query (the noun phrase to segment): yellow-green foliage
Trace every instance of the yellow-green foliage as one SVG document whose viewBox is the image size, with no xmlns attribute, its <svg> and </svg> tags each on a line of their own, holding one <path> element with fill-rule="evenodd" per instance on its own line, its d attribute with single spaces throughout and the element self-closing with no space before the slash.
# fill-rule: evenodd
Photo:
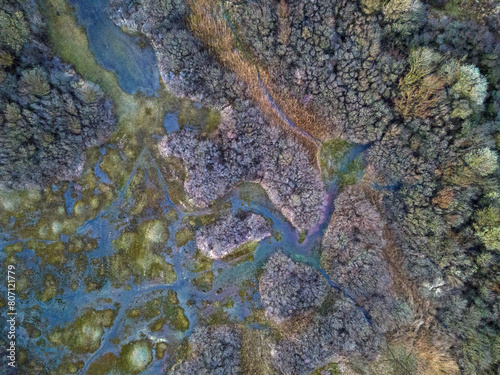
<svg viewBox="0 0 500 375">
<path fill-rule="evenodd" d="M 8 103 L 6 107 L 4 114 L 5 118 L 7 121 L 15 123 L 16 121 L 20 119 L 20 110 L 19 106 L 15 103 Z"/>
<path fill-rule="evenodd" d="M 488 148 L 483 148 L 477 150 L 471 151 L 465 155 L 465 160 L 469 167 L 476 173 L 482 176 L 486 176 L 491 174 L 498 169 L 498 154 L 494 151 Z"/>
<path fill-rule="evenodd" d="M 24 17 L 23 13 L 19 11 L 11 15 L 1 10 L 0 11 L 0 47 L 7 47 L 15 51 L 19 51 L 26 41 L 29 35 L 29 29 Z"/>
<path fill-rule="evenodd" d="M 383 12 L 386 19 L 393 20 L 398 20 L 402 18 L 409 18 L 410 13 L 417 13 L 421 11 L 423 7 L 422 3 L 417 0 L 391 0 L 386 2 L 383 8 Z M 371 1 L 372 4 L 375 5 L 373 1 Z"/>
<path fill-rule="evenodd" d="M 42 96 L 48 95 L 50 92 L 50 86 L 48 82 L 48 75 L 41 67 L 37 67 L 32 69 L 24 71 L 23 72 L 20 80 L 18 89 L 21 94 L 29 95 Z"/>
<path fill-rule="evenodd" d="M 415 375 L 422 373 L 418 371 L 416 354 L 412 349 L 402 345 L 391 345 L 383 352 L 380 358 L 369 365 L 369 373 L 391 375 Z M 366 372 L 362 370 L 363 365 L 361 365 L 359 369 L 357 364 L 354 360 L 350 366 L 355 370 Z"/>
<path fill-rule="evenodd" d="M 85 81 L 79 81 L 73 85 L 79 90 L 77 91 L 81 99 L 83 99 L 85 102 L 90 104 L 95 102 L 99 98 L 100 92 L 100 91 L 99 87 L 95 84 L 91 82 Z"/>
<path fill-rule="evenodd" d="M 417 83 L 425 77 L 435 72 L 442 60 L 442 56 L 438 53 L 427 47 L 422 47 L 411 50 L 408 59 L 409 71 L 400 83 L 405 86 L 409 86 Z"/>
<path fill-rule="evenodd" d="M 0 67 L 7 67 L 11 66 L 13 62 L 13 58 L 10 54 L 5 52 L 5 51 L 0 50 Z"/>
<path fill-rule="evenodd" d="M 367 14 L 371 14 L 378 11 L 382 9 L 383 4 L 383 0 L 361 0 L 360 5 L 361 5 L 361 9 Z"/>
<path fill-rule="evenodd" d="M 443 75 L 438 73 L 437 70 L 442 60 L 442 56 L 427 47 L 413 49 L 409 54 L 408 61 L 409 68 L 407 74 L 400 80 L 400 96 L 395 101 L 396 107 L 403 116 L 414 116 L 424 118 L 428 117 L 432 108 L 437 104 L 444 92 L 445 82 Z"/>
<path fill-rule="evenodd" d="M 463 65 L 465 66 L 460 66 L 458 80 L 452 87 L 451 89 L 454 93 L 467 98 L 476 106 L 481 107 L 484 103 L 487 93 L 487 79 L 483 76 L 481 74 L 476 66 L 472 65 Z"/>
<path fill-rule="evenodd" d="M 273 374 L 271 351 L 269 349 L 272 345 L 273 340 L 268 330 L 260 329 L 254 329 L 242 328 L 242 335 L 241 360 L 242 374 Z"/>
<path fill-rule="evenodd" d="M 320 368 L 316 369 L 311 375 L 341 375 L 342 373 L 339 369 L 337 363 L 333 362 L 329 364 Z"/>
<path fill-rule="evenodd" d="M 476 220 L 474 224 L 474 228 L 478 237 L 484 244 L 487 249 L 492 250 L 500 250 L 500 209 L 497 207 L 491 207 L 491 206 L 481 210 L 477 212 L 476 216 Z"/>
</svg>

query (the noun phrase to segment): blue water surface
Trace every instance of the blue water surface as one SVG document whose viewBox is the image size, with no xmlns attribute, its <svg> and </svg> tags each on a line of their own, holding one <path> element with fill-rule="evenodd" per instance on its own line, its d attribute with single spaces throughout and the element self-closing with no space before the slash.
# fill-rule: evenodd
<svg viewBox="0 0 500 375">
<path fill-rule="evenodd" d="M 129 94 L 134 94 L 140 91 L 148 96 L 155 95 L 160 86 L 159 81 L 159 74 L 156 64 L 155 54 L 150 44 L 141 38 L 124 33 L 121 29 L 112 22 L 106 12 L 109 0 L 69 0 L 70 5 L 74 6 L 77 20 L 86 30 L 90 47 L 98 63 L 108 70 L 116 73 L 119 84 L 123 90 Z"/>
</svg>

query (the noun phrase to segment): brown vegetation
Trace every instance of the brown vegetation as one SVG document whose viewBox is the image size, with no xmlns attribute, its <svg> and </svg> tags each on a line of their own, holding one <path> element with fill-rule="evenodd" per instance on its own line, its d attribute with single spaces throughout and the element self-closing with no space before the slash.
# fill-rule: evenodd
<svg viewBox="0 0 500 375">
<path fill-rule="evenodd" d="M 407 85 L 402 82 L 401 86 L 401 97 L 395 100 L 396 107 L 403 116 L 406 117 L 412 116 L 419 117 L 424 119 L 432 115 L 432 109 L 436 107 L 442 95 L 445 84 L 444 80 L 440 77 L 434 74 L 422 78 L 419 82 Z"/>
<path fill-rule="evenodd" d="M 415 283 L 410 280 L 403 265 L 403 254 L 396 244 L 392 230 L 387 225 L 384 229 L 384 239 L 386 243 L 383 249 L 384 258 L 389 265 L 389 269 L 392 277 L 394 290 L 398 294 L 405 297 L 415 313 L 415 321 L 409 331 L 403 332 L 399 331 L 391 339 L 391 346 L 402 345 L 411 353 L 415 354 L 417 361 L 417 374 L 422 375 L 458 374 L 458 367 L 455 361 L 448 355 L 446 347 L 436 342 L 430 342 L 431 333 L 429 331 L 434 320 L 434 316 L 428 313 L 432 310 L 429 302 L 421 296 Z M 381 194 L 364 184 L 364 192 L 372 204 L 378 208 L 379 212 L 383 212 Z M 443 198 L 438 202 L 446 203 L 453 198 L 453 192 L 445 189 L 438 195 Z"/>
<path fill-rule="evenodd" d="M 310 109 L 306 109 L 298 100 L 287 95 L 280 93 L 275 86 L 272 79 L 266 71 L 257 68 L 254 63 L 249 61 L 235 48 L 237 41 L 227 22 L 223 17 L 222 3 L 212 0 L 188 0 L 191 11 L 188 21 L 193 32 L 209 49 L 217 58 L 221 64 L 233 71 L 247 86 L 247 93 L 271 121 L 282 126 L 287 130 L 298 136 L 310 151 L 316 155 L 320 141 L 330 138 L 334 135 L 327 131 L 326 127 Z M 291 126 L 277 108 L 273 106 L 268 97 L 267 92 L 286 115 L 297 127 L 297 130 Z M 280 6 L 280 17 L 286 17 L 286 6 L 283 2 Z M 284 38 L 287 31 L 283 30 Z"/>
<path fill-rule="evenodd" d="M 440 190 L 436 197 L 434 198 L 433 199 L 433 203 L 442 209 L 444 209 L 448 208 L 453 201 L 453 190 L 449 188 L 445 188 L 441 190 Z"/>
</svg>

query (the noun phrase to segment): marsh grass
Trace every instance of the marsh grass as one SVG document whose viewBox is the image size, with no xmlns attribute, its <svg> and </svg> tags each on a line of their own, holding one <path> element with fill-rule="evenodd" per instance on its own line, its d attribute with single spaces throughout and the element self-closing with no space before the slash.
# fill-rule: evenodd
<svg viewBox="0 0 500 375">
<path fill-rule="evenodd" d="M 259 241 L 250 241 L 241 245 L 232 252 L 224 257 L 223 257 L 222 261 L 230 263 L 234 263 L 233 266 L 237 264 L 242 263 L 248 261 L 253 261 L 253 255 L 258 245 Z"/>
<path fill-rule="evenodd" d="M 286 131 L 297 136 L 313 156 L 317 163 L 318 141 L 333 136 L 328 128 L 311 109 L 306 108 L 296 99 L 278 89 L 270 76 L 262 67 L 258 67 L 244 55 L 240 52 L 241 44 L 235 37 L 225 18 L 222 2 L 215 0 L 187 0 L 188 4 L 191 10 L 188 20 L 189 25 L 194 34 L 202 41 L 221 64 L 235 73 L 247 86 L 247 94 L 261 109 L 264 113 L 273 123 L 278 124 Z M 268 99 L 266 89 L 277 105 L 299 129 L 295 129 L 289 125 L 277 108 Z M 282 6 L 281 14 L 286 16 L 286 10 Z M 259 74 L 264 87 L 259 83 Z M 308 132 L 309 136 L 305 135 L 302 131 Z"/>
<path fill-rule="evenodd" d="M 432 325 L 436 323 L 433 316 L 429 313 L 432 309 L 429 302 L 422 297 L 417 286 L 410 279 L 405 269 L 403 253 L 397 245 L 396 239 L 391 229 L 387 225 L 384 229 L 384 239 L 386 243 L 383 249 L 384 258 L 388 264 L 390 273 L 393 280 L 394 290 L 397 295 L 403 296 L 415 313 L 415 320 L 409 330 L 396 332 L 388 338 L 389 344 L 381 359 L 374 366 L 384 365 L 382 372 L 377 373 L 398 374 L 433 375 L 453 375 L 459 373 L 457 364 L 447 352 L 446 348 L 438 342 L 431 343 L 428 338 L 432 336 L 429 330 Z M 365 193 L 370 201 L 381 213 L 384 209 L 381 193 L 370 188 L 367 184 L 363 182 Z"/>
<path fill-rule="evenodd" d="M 271 364 L 271 353 L 272 341 L 270 335 L 264 330 L 254 330 L 243 327 L 242 332 L 241 366 L 244 374 L 270 374 L 274 372 Z"/>
<path fill-rule="evenodd" d="M 47 4 L 44 8 L 45 14 L 47 18 L 47 29 L 50 42 L 52 46 L 59 56 L 65 61 L 74 65 L 77 71 L 85 78 L 99 85 L 114 101 L 119 115 L 127 112 L 136 108 L 136 102 L 130 96 L 123 92 L 119 85 L 116 77 L 113 73 L 108 71 L 98 64 L 89 48 L 89 43 L 84 29 L 77 24 L 71 8 L 65 0 L 47 0 Z"/>
</svg>

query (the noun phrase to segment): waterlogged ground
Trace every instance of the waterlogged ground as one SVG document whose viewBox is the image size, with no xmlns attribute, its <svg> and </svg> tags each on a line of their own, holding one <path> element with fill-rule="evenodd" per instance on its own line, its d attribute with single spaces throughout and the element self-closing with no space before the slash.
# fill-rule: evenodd
<svg viewBox="0 0 500 375">
<path fill-rule="evenodd" d="M 123 33 L 106 18 L 104 1 L 71 0 L 74 11 L 62 0 L 46 0 L 45 5 L 51 41 L 57 54 L 70 63 L 86 78 L 99 84 L 114 101 L 119 121 L 118 129 L 107 144 L 88 152 L 84 175 L 76 181 L 59 183 L 44 191 L 0 192 L 0 244 L 3 274 L 8 264 L 15 264 L 17 283 L 19 364 L 25 373 L 38 374 L 48 370 L 52 373 L 104 374 L 114 369 L 127 373 L 157 374 L 184 355 L 187 347 L 186 339 L 198 323 L 210 324 L 233 321 L 257 326 L 263 323 L 263 314 L 258 293 L 258 274 L 267 258 L 280 248 L 295 260 L 319 268 L 317 249 L 333 209 L 333 199 L 339 186 L 355 183 L 363 174 L 362 149 L 337 140 L 322 146 L 321 164 L 330 198 L 325 221 L 307 233 L 298 233 L 272 204 L 262 188 L 255 184 L 243 184 L 207 209 L 199 210 L 189 204 L 182 189 L 184 173 L 178 161 L 159 158 L 157 147 L 160 137 L 185 126 L 209 133 L 218 125 L 219 113 L 189 101 L 176 99 L 160 86 L 152 49 L 141 40 Z M 273 235 L 259 242 L 247 243 L 229 257 L 219 260 L 208 259 L 198 251 L 193 240 L 197 229 L 212 222 L 219 215 L 240 210 L 261 214 L 272 226 Z M 1 285 L 0 305 L 5 305 L 5 285 Z M 331 286 L 341 289 L 332 279 Z"/>
</svg>

